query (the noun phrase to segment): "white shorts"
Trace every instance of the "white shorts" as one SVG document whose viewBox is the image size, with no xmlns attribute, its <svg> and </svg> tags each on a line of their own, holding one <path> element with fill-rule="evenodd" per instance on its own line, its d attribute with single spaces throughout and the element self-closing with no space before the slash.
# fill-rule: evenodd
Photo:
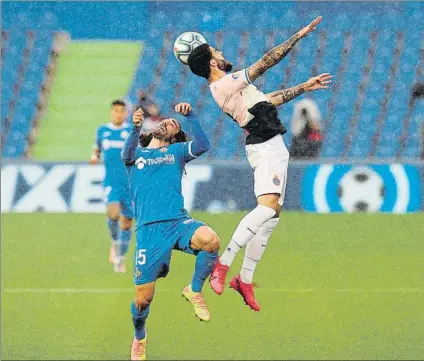
<svg viewBox="0 0 424 361">
<path fill-rule="evenodd" d="M 254 190 L 256 197 L 266 194 L 280 194 L 279 205 L 283 205 L 287 180 L 287 173 L 289 158 L 289 153 L 285 145 L 281 135 L 278 135 L 263 143 L 246 145 L 246 153 L 249 162 L 254 171 Z"/>
</svg>

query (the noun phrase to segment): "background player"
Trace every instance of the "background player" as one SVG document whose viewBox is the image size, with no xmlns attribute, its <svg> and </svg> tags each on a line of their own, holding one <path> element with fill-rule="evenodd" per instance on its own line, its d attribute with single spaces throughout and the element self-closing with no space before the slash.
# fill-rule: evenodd
<svg viewBox="0 0 424 361">
<path fill-rule="evenodd" d="M 246 134 L 246 151 L 249 162 L 254 170 L 254 190 L 259 205 L 244 217 L 238 226 L 227 248 L 217 262 L 210 278 L 212 287 L 216 293 L 222 294 L 228 270 L 239 250 L 247 245 L 241 273 L 230 281 L 230 286 L 239 292 L 245 301 L 252 309 L 259 311 L 260 307 L 254 296 L 252 280 L 256 266 L 262 255 L 272 232 L 278 224 L 280 210 L 284 200 L 289 154 L 281 137 L 286 131 L 278 117 L 276 106 L 283 104 L 308 91 L 328 88 L 331 76 L 327 74 L 322 74 L 294 87 L 265 94 L 251 84 L 268 69 L 277 64 L 285 57 L 299 40 L 314 30 L 323 18 L 319 17 L 282 44 L 270 50 L 260 59 L 247 69 L 231 74 L 225 74 L 232 70 L 232 63 L 226 60 L 221 52 L 207 44 L 200 45 L 190 53 L 188 63 L 192 72 L 208 80 L 211 92 L 219 107 L 243 128 Z"/>
<path fill-rule="evenodd" d="M 203 223 L 190 218 L 184 207 L 181 184 L 185 164 L 208 150 L 210 146 L 208 138 L 187 103 L 182 103 L 175 106 L 176 111 L 186 116 L 192 125 L 194 140 L 189 142 L 178 121 L 170 118 L 162 121 L 152 133 L 142 133 L 140 137 L 141 148 L 137 146 L 144 113 L 140 109 L 135 112 L 133 118 L 134 125 L 123 149 L 122 156 L 128 170 L 131 191 L 135 204 L 136 228 L 136 251 L 134 281 L 136 288 L 136 296 L 131 306 L 132 316 L 135 332 L 131 353 L 131 360 L 146 359 L 147 336 L 145 326 L 155 289 L 156 279 L 168 275 L 172 249 L 177 249 L 187 253 L 197 255 L 192 283 L 183 289 L 183 296 L 192 303 L 197 317 L 204 321 L 210 321 L 210 314 L 201 293 L 204 282 L 209 276 L 218 256 L 219 238 L 214 231 Z"/>
<path fill-rule="evenodd" d="M 133 209 L 131 197 L 129 190 L 127 172 L 121 158 L 120 154 L 130 130 L 131 126 L 125 122 L 128 116 L 126 108 L 125 102 L 121 100 L 116 100 L 112 102 L 110 116 L 112 122 L 101 126 L 97 129 L 96 141 L 91 158 L 91 164 L 98 164 L 101 154 L 103 154 L 105 169 L 105 175 L 103 183 L 107 200 L 108 227 L 112 241 L 109 257 L 109 262 L 114 263 L 114 272 L 126 272 L 124 260 L 126 255 L 131 238 L 131 227 L 133 215 Z"/>
</svg>

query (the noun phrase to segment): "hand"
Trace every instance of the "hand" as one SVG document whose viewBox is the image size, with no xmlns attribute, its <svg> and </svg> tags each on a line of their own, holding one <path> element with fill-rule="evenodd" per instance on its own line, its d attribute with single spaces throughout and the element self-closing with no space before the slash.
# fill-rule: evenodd
<svg viewBox="0 0 424 361">
<path fill-rule="evenodd" d="M 183 115 L 187 115 L 188 113 L 192 111 L 192 108 L 190 104 L 188 103 L 180 103 L 175 106 L 175 111 Z"/>
<path fill-rule="evenodd" d="M 301 38 L 304 37 L 315 30 L 317 26 L 321 21 L 322 20 L 322 16 L 318 16 L 317 18 L 308 25 L 299 31 L 298 34 Z"/>
<path fill-rule="evenodd" d="M 94 154 L 93 154 L 90 159 L 90 164 L 98 164 L 99 162 L 99 158 Z"/>
<path fill-rule="evenodd" d="M 139 127 L 140 127 L 144 119 L 144 113 L 142 109 L 140 108 L 139 108 L 134 112 L 133 117 L 133 122 L 134 126 Z"/>
<path fill-rule="evenodd" d="M 324 73 L 314 77 L 310 78 L 305 84 L 305 91 L 311 91 L 321 89 L 327 89 L 329 88 L 328 84 L 329 84 L 333 81 L 329 80 L 333 77 L 328 73 Z"/>
</svg>

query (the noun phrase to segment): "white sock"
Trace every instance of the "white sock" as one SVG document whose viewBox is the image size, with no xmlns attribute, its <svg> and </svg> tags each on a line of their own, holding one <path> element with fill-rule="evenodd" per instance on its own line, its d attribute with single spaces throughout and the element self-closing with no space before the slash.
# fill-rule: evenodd
<svg viewBox="0 0 424 361">
<path fill-rule="evenodd" d="M 262 225 L 277 213 L 271 208 L 261 205 L 259 205 L 249 213 L 242 219 L 234 233 L 230 242 L 227 248 L 219 259 L 221 264 L 230 266 L 239 250 L 247 245 L 250 240 L 256 235 Z"/>
<path fill-rule="evenodd" d="M 254 274 L 257 264 L 261 258 L 264 252 L 267 245 L 269 239 L 273 231 L 279 223 L 279 218 L 272 218 L 263 224 L 253 239 L 251 239 L 246 248 L 244 259 L 240 275 L 242 282 L 247 283 L 252 283 Z"/>
</svg>

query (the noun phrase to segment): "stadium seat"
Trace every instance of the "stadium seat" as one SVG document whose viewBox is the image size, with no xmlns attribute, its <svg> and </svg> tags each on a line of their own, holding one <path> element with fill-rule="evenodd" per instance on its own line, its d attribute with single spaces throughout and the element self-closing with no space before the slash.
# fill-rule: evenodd
<svg viewBox="0 0 424 361">
<path fill-rule="evenodd" d="M 344 155 L 355 158 L 367 156 L 375 145 L 375 157 L 394 157 L 400 149 L 402 157 L 418 157 L 422 146 L 421 133 L 424 111 L 422 102 L 416 102 L 408 124 L 404 125 L 411 89 L 415 82 L 424 35 L 417 27 L 424 22 L 424 15 L 420 6 L 410 3 L 381 12 L 381 16 L 369 15 L 361 4 L 340 5 L 335 12 L 334 4 L 321 3 L 313 6 L 297 3 L 227 3 L 227 11 L 222 11 L 219 4 L 201 7 L 178 3 L 156 3 L 150 7 L 147 31 L 143 36 L 144 44 L 138 68 L 128 89 L 128 97 L 135 102 L 137 89 L 151 90 L 164 112 L 168 112 L 179 96 L 199 108 L 199 114 L 206 129 L 216 141 L 210 157 L 237 159 L 244 156 L 240 130 L 217 107 L 203 80 L 192 75 L 187 68 L 178 63 L 173 54 L 173 40 L 190 25 L 190 30 L 200 31 L 211 44 L 219 46 L 239 70 L 257 60 L 267 49 L 284 41 L 314 17 L 322 13 L 331 14 L 319 27 L 318 31 L 303 39 L 285 59 L 255 82 L 266 92 L 288 87 L 307 80 L 313 73 L 330 72 L 334 77 L 333 89 L 306 95 L 318 103 L 326 128 L 322 156 L 338 158 Z M 7 28 L 2 33 L 2 94 L 1 107 L 2 119 L 3 155 L 10 157 L 23 157 L 26 149 L 49 59 L 54 33 L 58 28 L 58 19 L 47 11 L 35 17 L 30 13 L 18 12 L 13 20 L 7 19 Z M 294 101 L 279 108 L 280 117 L 286 126 L 290 126 Z M 33 29 L 34 41 L 32 45 L 28 37 L 28 29 Z M 400 146 L 400 135 L 405 132 L 403 149 Z M 349 148 L 345 149 L 346 136 L 351 139 Z M 290 131 L 285 137 L 287 144 L 292 140 Z M 363 78 L 364 70 L 369 71 L 368 79 Z M 354 17 L 351 13 L 352 9 L 359 9 Z M 25 48 L 29 48 L 29 56 L 25 58 Z M 400 57 L 396 55 L 396 48 L 401 50 Z M 394 69 L 395 73 L 393 80 L 390 72 Z"/>
</svg>

